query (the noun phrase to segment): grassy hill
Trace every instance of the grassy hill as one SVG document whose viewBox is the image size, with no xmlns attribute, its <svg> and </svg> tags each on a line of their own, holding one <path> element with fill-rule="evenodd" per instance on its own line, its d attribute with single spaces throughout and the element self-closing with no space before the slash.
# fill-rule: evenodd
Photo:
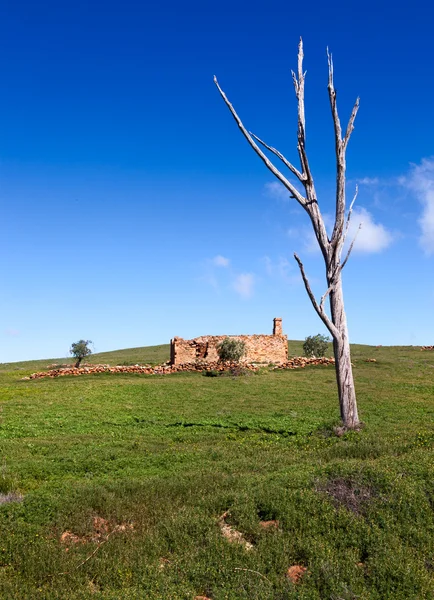
<svg viewBox="0 0 434 600">
<path fill-rule="evenodd" d="M 91 364 L 108 364 L 112 365 L 133 364 L 160 364 L 170 359 L 170 345 L 167 344 L 153 346 L 132 348 L 92 354 L 84 360 Z M 71 356 L 59 358 L 49 358 L 37 360 L 8 363 L 0 363 L 0 372 L 11 370 L 34 371 L 46 369 L 48 365 L 55 364 L 69 364 L 73 365 L 75 361 Z M 403 352 L 413 351 L 414 349 L 419 352 L 419 347 L 377 347 L 365 345 L 352 345 L 353 358 L 357 358 L 361 359 L 382 354 L 384 348 L 387 357 L 391 359 Z M 288 340 L 288 356 L 303 356 L 303 341 Z M 330 355 L 332 355 L 332 350 L 330 344 Z"/>
<path fill-rule="evenodd" d="M 20 378 L 57 361 L 53 359 L 0 365 L 0 597 L 9 599 L 58 598 L 192 599 L 200 595 L 213 599 L 417 599 L 434 597 L 434 352 L 421 352 L 419 348 L 353 346 L 353 363 L 360 413 L 366 427 L 360 432 L 337 437 L 332 432 L 339 415 L 334 372 L 329 366 L 235 377 L 208 378 L 195 373 L 155 376 L 107 374 L 26 381 Z M 169 346 L 165 345 L 95 354 L 90 361 L 111 364 L 161 362 L 168 359 Z M 250 551 L 223 536 L 232 527 L 254 546 Z M 306 568 L 298 584 L 285 575 L 292 565 Z M 302 342 L 289 342 L 289 354 L 300 354 Z M 278 520 L 267 529 L 261 522 Z"/>
</svg>

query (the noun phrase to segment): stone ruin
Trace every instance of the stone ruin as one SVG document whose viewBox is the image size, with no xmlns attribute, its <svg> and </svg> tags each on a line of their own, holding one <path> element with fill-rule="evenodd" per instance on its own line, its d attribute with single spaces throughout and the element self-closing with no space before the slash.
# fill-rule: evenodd
<svg viewBox="0 0 434 600">
<path fill-rule="evenodd" d="M 178 365 L 189 364 L 197 362 L 204 363 L 214 363 L 219 360 L 217 349 L 218 345 L 227 337 L 239 340 L 245 341 L 246 352 L 242 360 L 245 363 L 267 363 L 281 364 L 287 361 L 288 348 L 287 345 L 287 336 L 282 333 L 282 318 L 274 318 L 273 323 L 273 335 L 260 335 L 202 336 L 189 340 L 178 337 L 174 337 L 170 342 L 171 350 L 171 356 L 170 361 L 172 365 Z"/>
</svg>

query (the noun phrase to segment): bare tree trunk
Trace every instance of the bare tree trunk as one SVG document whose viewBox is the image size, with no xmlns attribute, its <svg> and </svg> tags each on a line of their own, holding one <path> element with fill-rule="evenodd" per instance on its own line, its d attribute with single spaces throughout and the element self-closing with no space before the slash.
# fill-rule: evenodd
<svg viewBox="0 0 434 600">
<path fill-rule="evenodd" d="M 300 162 L 300 170 L 287 160 L 283 154 L 247 130 L 215 78 L 215 84 L 241 131 L 250 145 L 266 166 L 308 214 L 320 249 L 325 262 L 328 288 L 319 302 L 315 298 L 306 275 L 303 264 L 296 254 L 293 254 L 299 266 L 307 293 L 315 310 L 333 337 L 336 371 L 341 418 L 345 429 L 355 429 L 359 427 L 359 423 L 350 352 L 349 340 L 342 288 L 342 270 L 347 262 L 354 244 L 355 238 L 351 244 L 344 260 L 340 260 L 348 231 L 353 206 L 357 196 L 357 189 L 347 214 L 345 189 L 346 177 L 346 151 L 359 107 L 359 98 L 355 102 L 345 131 L 342 130 L 337 108 L 336 95 L 333 80 L 333 64 L 332 59 L 327 50 L 329 73 L 328 90 L 335 136 L 336 170 L 336 197 L 335 220 L 332 236 L 328 236 L 318 202 L 317 196 L 306 150 L 306 135 L 304 97 L 305 71 L 303 71 L 303 44 L 300 38 L 297 73 L 292 74 L 298 106 L 298 118 L 297 145 Z M 271 161 L 259 146 L 265 148 L 279 159 L 304 188 L 304 195 Z M 325 312 L 324 303 L 329 295 L 330 316 Z"/>
<path fill-rule="evenodd" d="M 341 275 L 335 284 L 333 292 L 330 293 L 330 308 L 332 321 L 340 335 L 337 337 L 333 337 L 333 342 L 335 361 L 335 366 L 339 400 L 341 418 L 345 428 L 352 429 L 359 427 L 359 422 L 352 368 L 348 333 L 346 317 L 344 306 Z"/>
</svg>

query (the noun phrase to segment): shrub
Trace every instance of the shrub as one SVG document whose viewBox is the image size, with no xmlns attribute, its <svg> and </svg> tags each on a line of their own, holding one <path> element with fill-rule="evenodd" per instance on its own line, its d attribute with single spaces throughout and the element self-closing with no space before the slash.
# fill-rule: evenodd
<svg viewBox="0 0 434 600">
<path fill-rule="evenodd" d="M 220 361 L 225 362 L 229 362 L 238 363 L 241 359 L 245 353 L 245 344 L 242 340 L 232 339 L 227 337 L 219 344 L 217 349 Z"/>
<path fill-rule="evenodd" d="M 318 334 L 314 336 L 307 336 L 303 345 L 303 351 L 307 357 L 322 357 L 326 354 L 330 340 L 328 336 Z"/>
<path fill-rule="evenodd" d="M 83 358 L 93 353 L 89 346 L 93 342 L 89 340 L 80 340 L 77 342 L 72 344 L 70 350 L 70 354 L 76 358 L 75 368 L 78 368 Z"/>
<path fill-rule="evenodd" d="M 216 377 L 220 376 L 221 373 L 219 371 L 211 369 L 212 370 L 205 370 L 202 372 L 203 376 L 208 377 Z"/>
</svg>

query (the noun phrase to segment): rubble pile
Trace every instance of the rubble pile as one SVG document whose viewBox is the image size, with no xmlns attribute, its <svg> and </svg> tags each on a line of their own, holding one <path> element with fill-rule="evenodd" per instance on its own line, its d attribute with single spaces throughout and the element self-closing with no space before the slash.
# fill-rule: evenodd
<svg viewBox="0 0 434 600">
<path fill-rule="evenodd" d="M 293 357 L 286 362 L 282 364 L 276 365 L 273 370 L 292 369 L 299 368 L 303 368 L 309 365 L 330 365 L 335 364 L 335 358 L 319 357 L 320 358 L 312 357 Z"/>
<path fill-rule="evenodd" d="M 62 376 L 74 376 L 87 375 L 97 373 L 134 373 L 146 375 L 159 375 L 170 374 L 180 372 L 201 372 L 205 370 L 210 370 L 220 372 L 230 371 L 241 367 L 237 364 L 204 361 L 204 362 L 197 361 L 192 363 L 185 363 L 181 365 L 172 365 L 168 362 L 155 366 L 150 365 L 112 366 L 106 364 L 92 365 L 77 368 L 72 366 L 60 367 L 34 373 L 28 377 L 24 377 L 23 380 L 46 378 L 54 378 Z M 284 363 L 270 367 L 275 370 L 302 368 L 311 365 L 323 365 L 334 364 L 334 358 L 317 358 L 293 357 Z M 247 364 L 242 364 L 242 369 L 255 372 L 262 366 L 256 363 L 251 363 Z"/>
</svg>

